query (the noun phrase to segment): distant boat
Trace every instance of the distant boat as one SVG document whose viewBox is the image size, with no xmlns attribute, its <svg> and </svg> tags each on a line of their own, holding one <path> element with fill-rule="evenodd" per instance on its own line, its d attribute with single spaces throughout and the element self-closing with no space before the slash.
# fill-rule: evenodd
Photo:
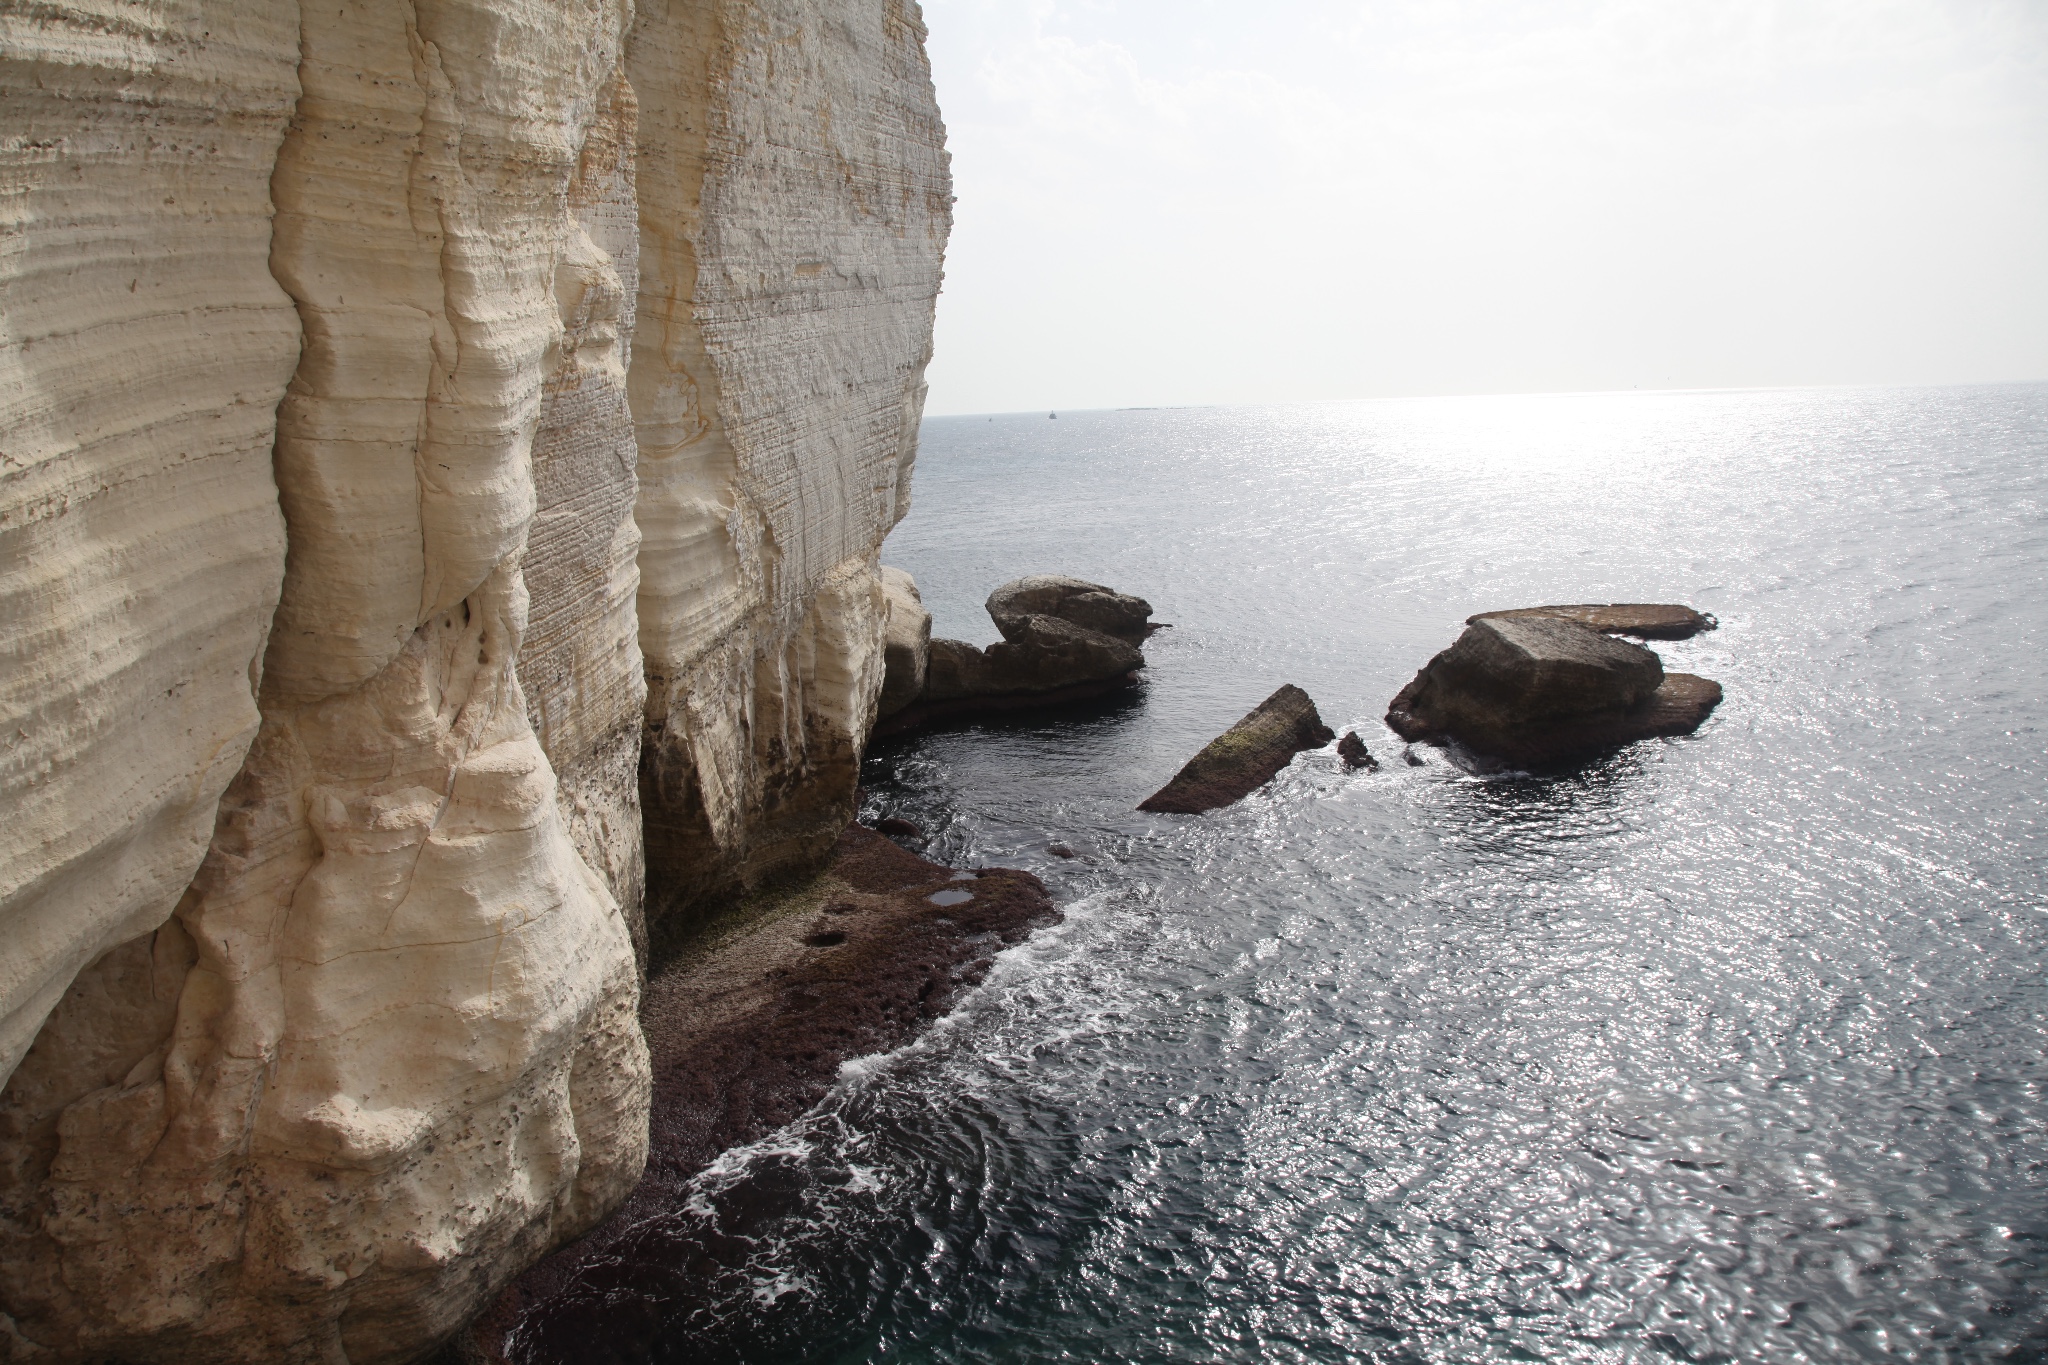
<svg viewBox="0 0 2048 1365">
<path fill-rule="evenodd" d="M 1049 415 L 1049 419 L 1056 420 L 1057 416 L 1056 412 L 1047 414 Z"/>
</svg>

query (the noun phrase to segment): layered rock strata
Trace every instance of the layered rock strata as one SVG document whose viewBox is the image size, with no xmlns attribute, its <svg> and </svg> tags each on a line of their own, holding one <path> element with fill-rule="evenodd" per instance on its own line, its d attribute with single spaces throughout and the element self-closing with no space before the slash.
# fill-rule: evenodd
<svg viewBox="0 0 2048 1365">
<path fill-rule="evenodd" d="M 1543 612 L 1475 617 L 1456 642 L 1431 660 L 1389 705 L 1387 725 L 1407 741 L 1454 742 L 1483 757 L 1530 765 L 1556 763 L 1644 738 L 1691 733 L 1721 699 L 1720 685 L 1694 675 L 1665 673 L 1655 652 L 1616 639 L 1576 620 Z"/>
<path fill-rule="evenodd" d="M 1336 738 L 1335 732 L 1323 723 L 1311 698 L 1297 686 L 1284 685 L 1246 716 L 1198 752 L 1166 785 L 1139 804 L 1139 810 L 1164 813 L 1198 814 L 1230 805 L 1266 784 L 1302 750 L 1320 748 Z"/>
<path fill-rule="evenodd" d="M 641 310 L 630 383 L 640 448 L 641 638 L 651 686 L 642 779 L 652 916 L 675 915 L 824 856 L 851 813 L 859 762 L 882 677 L 885 604 L 875 565 L 881 538 L 904 515 L 950 199 L 943 140 L 915 9 L 892 0 L 647 0 L 639 9 L 626 66 L 640 96 Z"/>
<path fill-rule="evenodd" d="M 524 1276 L 474 1331 L 474 1356 L 528 1365 L 564 1361 L 641 1359 L 660 1338 L 663 1322 L 732 1289 L 731 1278 L 746 1274 L 747 1248 L 701 1242 L 702 1223 L 687 1212 L 690 1179 L 727 1148 L 765 1136 L 809 1109 L 836 1080 L 843 1060 L 900 1047 L 986 974 L 997 951 L 1060 917 L 1041 882 L 1028 872 L 996 868 L 963 873 L 921 858 L 857 824 L 840 833 L 825 871 L 807 882 L 758 895 L 738 912 L 701 927 L 689 945 L 649 981 L 645 1014 L 655 1073 L 653 1143 L 646 1179 L 627 1204 L 597 1232 Z"/>
<path fill-rule="evenodd" d="M 595 1226 L 641 1177 L 650 1076 L 638 1011 L 644 903 L 658 913 L 825 855 L 851 809 L 854 768 L 882 686 L 886 606 L 875 550 L 903 510 L 950 200 L 916 9 L 866 0 L 366 0 L 327 7 L 198 0 L 174 6 L 24 7 L 0 15 L 8 253 L 0 256 L 0 684 L 10 736 L 0 870 L 0 1358 L 363 1362 L 414 1359 L 546 1250 Z"/>
<path fill-rule="evenodd" d="M 297 12 L 214 0 L 176 8 L 122 6 L 118 24 L 84 10 L 0 8 L 0 429 L 0 851 L 0 1078 L 11 1072 L 80 968 L 164 922 L 204 857 L 219 802 L 258 729 L 254 679 L 284 575 L 285 530 L 270 469 L 279 399 L 299 357 L 301 323 L 267 264 L 272 249 L 270 181 L 300 90 Z"/>
</svg>

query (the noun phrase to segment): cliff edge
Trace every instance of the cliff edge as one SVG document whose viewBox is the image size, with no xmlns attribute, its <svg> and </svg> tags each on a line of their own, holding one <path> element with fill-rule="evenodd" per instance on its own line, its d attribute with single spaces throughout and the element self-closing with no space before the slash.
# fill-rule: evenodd
<svg viewBox="0 0 2048 1365">
<path fill-rule="evenodd" d="M 670 925 L 768 878 L 822 861 L 851 814 L 858 757 L 877 710 L 889 609 L 875 556 L 905 509 L 951 201 L 917 5 L 901 0 L 360 0 L 319 7 L 265 0 L 15 7 L 0 14 L 0 179 L 7 201 L 0 285 L 0 793 L 0 1360 L 403 1362 L 433 1349 L 528 1264 L 602 1220 L 641 1177 L 650 1081 L 637 1007 L 648 954 Z"/>
</svg>

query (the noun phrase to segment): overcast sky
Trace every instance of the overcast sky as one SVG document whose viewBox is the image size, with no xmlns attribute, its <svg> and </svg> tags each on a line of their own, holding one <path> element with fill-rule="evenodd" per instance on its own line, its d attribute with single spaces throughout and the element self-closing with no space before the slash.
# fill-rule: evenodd
<svg viewBox="0 0 2048 1365">
<path fill-rule="evenodd" d="M 958 201 L 927 410 L 942 413 L 1460 393 L 2048 379 L 2048 0 L 924 0 L 934 72 L 950 135 Z"/>
</svg>

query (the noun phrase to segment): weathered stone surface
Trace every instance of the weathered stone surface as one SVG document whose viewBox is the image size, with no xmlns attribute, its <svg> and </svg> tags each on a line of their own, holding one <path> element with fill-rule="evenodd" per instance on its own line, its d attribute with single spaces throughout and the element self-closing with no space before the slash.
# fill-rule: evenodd
<svg viewBox="0 0 2048 1365">
<path fill-rule="evenodd" d="M 1557 617 L 1487 619 L 1469 625 L 1456 642 L 1425 665 L 1412 707 L 1431 716 L 1438 727 L 1480 734 L 1503 732 L 1550 718 L 1629 707 L 1653 693 L 1662 679 L 1661 661 L 1653 652 Z"/>
<path fill-rule="evenodd" d="M 870 0 L 370 0 L 327 7 L 193 0 L 171 5 L 16 6 L 0 14 L 0 188 L 13 206 L 0 271 L 0 716 L 17 738 L 0 773 L 10 816 L 0 858 L 0 1353 L 60 1362 L 412 1360 L 539 1255 L 595 1225 L 634 1186 L 646 1151 L 647 1051 L 637 1020 L 643 793 L 664 909 L 824 855 L 844 821 L 882 680 L 888 610 L 874 556 L 906 498 L 950 197 L 916 6 Z"/>
<path fill-rule="evenodd" d="M 270 465 L 278 405 L 299 353 L 299 317 L 271 272 L 271 176 L 299 88 L 298 14 L 233 0 L 197 0 L 177 6 L 0 6 L 0 494 L 0 1083 L 5 1081 L 80 968 L 166 921 L 205 855 L 219 801 L 257 733 L 256 676 L 285 569 L 285 533 Z"/>
<path fill-rule="evenodd" d="M 1027 630 L 1030 616 L 1051 616 L 1134 645 L 1141 643 L 1150 632 L 1151 605 L 1142 598 L 1118 593 L 1114 589 L 1065 576 L 1037 575 L 1015 580 L 998 587 L 986 601 L 987 610 L 1006 640 L 1015 640 Z"/>
<path fill-rule="evenodd" d="M 239 423 L 243 403 L 277 415 L 274 468 L 290 547 L 258 694 L 261 730 L 219 808 L 210 849 L 169 923 L 80 972 L 0 1098 L 0 1300 L 14 1331 L 56 1360 L 374 1361 L 406 1359 L 454 1327 L 517 1266 L 590 1226 L 634 1184 L 643 1157 L 647 1074 L 629 929 L 608 875 L 582 858 L 518 675 L 535 587 L 579 597 L 586 568 L 606 582 L 534 657 L 537 681 L 588 666 L 589 694 L 548 719 L 563 759 L 593 760 L 638 696 L 629 663 L 599 665 L 630 615 L 618 543 L 631 493 L 580 472 L 619 457 L 620 281 L 578 215 L 606 200 L 603 144 L 622 146 L 624 1 L 426 0 L 283 12 L 301 98 L 264 177 L 277 211 L 266 253 L 190 280 L 221 295 L 161 346 L 167 354 L 235 358 L 249 276 L 283 285 L 305 334 L 290 385 L 240 397 L 193 387 L 199 425 Z M 538 437 L 558 442 L 540 461 L 565 503 L 596 499 L 595 551 L 543 540 L 528 584 Z M 102 25 L 95 41 L 177 66 L 201 30 L 179 19 L 161 34 Z M 135 104 L 129 70 L 62 111 L 75 120 Z M 266 34 L 279 10 L 244 4 L 204 20 L 222 34 Z M 240 70 L 219 65 L 209 107 L 235 108 Z M 157 436 L 158 457 L 183 455 L 189 432 Z M 163 189 L 209 202 L 205 175 Z M 108 339 L 96 367 L 120 364 L 122 341 Z M 66 31 L 56 9 L 19 23 Z M 179 268 L 208 269 L 204 248 Z"/>
<path fill-rule="evenodd" d="M 1190 760 L 1170 782 L 1138 805 L 1141 811 L 1197 814 L 1232 804 L 1267 783 L 1302 750 L 1322 747 L 1336 736 L 1322 721 L 1311 698 L 1297 686 L 1285 685 Z"/>
<path fill-rule="evenodd" d="M 982 649 L 953 640 L 932 640 L 924 702 L 938 702 L 1012 694 L 1045 693 L 1082 684 L 1119 681 L 1145 664 L 1141 651 L 1125 642 L 1050 616 L 1013 617 L 1011 637 Z"/>
<path fill-rule="evenodd" d="M 1649 639 L 1679 640 L 1716 628 L 1718 623 L 1713 616 L 1677 604 L 1579 604 L 1544 606 L 1483 613 L 1468 618 L 1468 624 L 1488 619 L 1550 617 L 1575 621 L 1607 634 L 1617 634 Z"/>
<path fill-rule="evenodd" d="M 931 614 L 924 608 L 914 580 L 906 571 L 883 566 L 880 571 L 887 612 L 884 651 L 884 681 L 877 708 L 878 718 L 893 716 L 915 701 L 924 690 L 931 647 Z"/>
<path fill-rule="evenodd" d="M 686 1182 L 726 1148 L 760 1137 L 797 1117 L 831 1086 L 843 1060 L 900 1047 L 985 974 L 996 951 L 1060 917 L 1040 881 L 1027 872 L 986 868 L 969 877 L 920 858 L 872 831 L 854 825 L 842 832 L 825 873 L 796 888 L 761 894 L 726 920 L 711 923 L 649 983 L 645 1017 L 654 1060 L 653 1148 L 645 1179 L 625 1206 L 594 1235 L 536 1268 L 507 1294 L 475 1332 L 477 1355 L 500 1360 L 505 1337 L 516 1326 L 523 1360 L 628 1360 L 651 1323 L 615 1310 L 609 1292 L 626 1289 L 642 1305 L 664 1294 L 711 1296 L 725 1291 L 724 1277 L 745 1270 L 733 1247 L 692 1245 L 682 1219 L 657 1217 L 689 1198 Z"/>
<path fill-rule="evenodd" d="M 875 566 L 881 540 L 905 513 L 950 204 L 950 178 L 917 6 L 881 0 L 641 0 L 626 63 L 639 97 L 640 313 L 629 385 L 640 450 L 641 639 L 650 685 L 642 785 L 652 918 L 675 917 L 826 854 L 851 814 L 859 754 L 870 732 L 883 675 L 887 610 Z"/>
<path fill-rule="evenodd" d="M 1379 766 L 1357 731 L 1347 731 L 1338 741 L 1337 752 L 1347 768 L 1374 770 Z"/>
<path fill-rule="evenodd" d="M 569 188 L 568 207 L 574 220 L 555 270 L 554 289 L 563 330 L 543 392 L 532 452 L 535 508 L 521 567 L 531 600 L 517 668 L 536 737 L 557 774 L 556 800 L 576 852 L 605 882 L 645 957 L 644 870 L 637 776 L 647 690 L 636 621 L 641 536 L 633 516 L 637 453 L 625 382 L 635 319 L 639 235 L 634 181 L 637 99 L 618 68 L 605 86 Z"/>
<path fill-rule="evenodd" d="M 1112 694 L 1132 686 L 1146 661 L 1135 643 L 1148 633 L 1149 603 L 1073 578 L 1038 576 L 1013 581 L 995 590 L 987 606 L 1004 638 L 984 649 L 957 640 L 929 640 L 924 687 L 913 703 L 885 715 L 877 736 L 903 733 L 929 723 L 1035 709 Z"/>
<path fill-rule="evenodd" d="M 1666 675 L 1654 652 L 1613 639 L 1588 626 L 1557 616 L 1476 617 L 1454 645 L 1431 660 L 1391 703 L 1386 723 L 1406 740 L 1440 742 L 1453 739 L 1479 754 L 1518 763 L 1549 763 L 1655 735 L 1686 733 L 1697 727 L 1721 697 L 1719 685 L 1688 675 Z"/>
</svg>

